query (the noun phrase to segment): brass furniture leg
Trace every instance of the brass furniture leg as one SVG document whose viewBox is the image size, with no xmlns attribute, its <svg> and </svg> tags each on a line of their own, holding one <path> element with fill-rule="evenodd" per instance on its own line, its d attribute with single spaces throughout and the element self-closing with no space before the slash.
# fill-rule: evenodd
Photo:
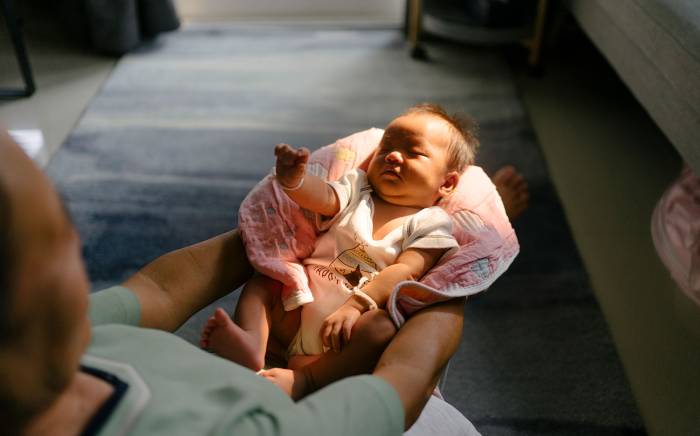
<svg viewBox="0 0 700 436">
<path fill-rule="evenodd" d="M 408 35 L 411 57 L 418 59 L 427 59 L 427 53 L 420 43 L 420 38 L 422 15 L 422 0 L 408 0 L 407 4 L 408 12 L 407 14 L 408 18 Z"/>
<path fill-rule="evenodd" d="M 529 49 L 528 64 L 531 68 L 535 68 L 539 66 L 541 58 L 541 52 L 548 4 L 548 0 L 538 0 L 537 13 L 535 19 L 532 37 L 523 43 Z"/>
</svg>

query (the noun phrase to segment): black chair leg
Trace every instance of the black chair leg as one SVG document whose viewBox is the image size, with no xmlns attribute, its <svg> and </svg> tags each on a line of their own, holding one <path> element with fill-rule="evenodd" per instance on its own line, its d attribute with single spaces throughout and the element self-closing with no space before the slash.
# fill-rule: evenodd
<svg viewBox="0 0 700 436">
<path fill-rule="evenodd" d="M 0 98 L 30 97 L 35 91 L 35 85 L 31 68 L 23 37 L 22 37 L 19 19 L 16 14 L 16 10 L 14 0 L 0 0 L 0 8 L 5 19 L 18 63 L 24 83 L 24 88 L 0 88 Z"/>
</svg>

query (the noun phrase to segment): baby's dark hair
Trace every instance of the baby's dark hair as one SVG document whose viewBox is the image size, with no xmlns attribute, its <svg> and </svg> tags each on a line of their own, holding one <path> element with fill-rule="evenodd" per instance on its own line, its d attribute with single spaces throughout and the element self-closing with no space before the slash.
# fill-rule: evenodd
<svg viewBox="0 0 700 436">
<path fill-rule="evenodd" d="M 477 150 L 479 146 L 479 141 L 477 136 L 478 130 L 478 126 L 474 119 L 465 114 L 460 113 L 452 114 L 447 113 L 444 108 L 436 104 L 430 103 L 421 103 L 408 108 L 401 116 L 424 113 L 436 116 L 447 122 L 451 129 L 452 133 L 448 147 L 449 158 L 448 163 L 448 169 L 454 171 L 462 172 L 470 165 L 474 163 Z"/>
</svg>

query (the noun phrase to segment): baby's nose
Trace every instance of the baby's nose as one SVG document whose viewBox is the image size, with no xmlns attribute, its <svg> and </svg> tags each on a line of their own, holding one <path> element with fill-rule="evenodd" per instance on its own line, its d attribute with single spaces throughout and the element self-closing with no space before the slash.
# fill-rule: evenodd
<svg viewBox="0 0 700 436">
<path fill-rule="evenodd" d="M 402 161 L 402 156 L 400 152 L 396 150 L 394 150 L 386 155 L 386 161 L 388 162 L 392 162 L 397 163 Z"/>
</svg>

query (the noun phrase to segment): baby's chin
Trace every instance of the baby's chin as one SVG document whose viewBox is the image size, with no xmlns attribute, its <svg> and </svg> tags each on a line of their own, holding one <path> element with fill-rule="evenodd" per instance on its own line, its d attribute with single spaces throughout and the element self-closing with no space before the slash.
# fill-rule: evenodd
<svg viewBox="0 0 700 436">
<path fill-rule="evenodd" d="M 381 198 L 385 202 L 396 206 L 409 207 L 419 209 L 430 207 L 436 204 L 427 199 L 423 201 L 410 195 L 411 189 L 403 183 L 399 186 L 388 186 L 385 184 L 381 184 L 377 187 L 373 187 L 374 194 Z"/>
<path fill-rule="evenodd" d="M 398 176 L 394 174 L 391 175 L 387 174 L 379 174 L 374 180 L 370 179 L 370 183 L 374 191 L 382 196 L 389 196 L 400 195 L 407 188 L 403 180 Z"/>
</svg>

